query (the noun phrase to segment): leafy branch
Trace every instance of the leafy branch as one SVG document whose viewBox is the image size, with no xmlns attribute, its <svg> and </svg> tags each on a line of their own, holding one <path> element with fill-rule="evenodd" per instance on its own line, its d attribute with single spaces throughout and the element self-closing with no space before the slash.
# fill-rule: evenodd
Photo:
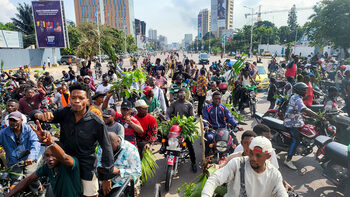
<svg viewBox="0 0 350 197">
<path fill-rule="evenodd" d="M 111 90 L 114 90 L 114 92 L 121 92 L 121 96 L 124 97 L 129 98 L 133 95 L 137 95 L 137 94 L 142 92 L 142 90 L 140 90 L 136 89 L 133 85 L 133 83 L 142 83 L 146 81 L 146 75 L 144 71 L 140 69 L 136 69 L 138 70 L 128 72 L 124 72 L 122 77 L 117 79 L 117 80 L 118 81 L 110 83 L 112 84 Z"/>
<path fill-rule="evenodd" d="M 174 116 L 169 123 L 161 123 L 159 127 L 160 130 L 162 130 L 163 135 L 167 136 L 169 131 L 170 131 L 171 126 L 175 125 L 179 125 L 181 128 L 181 134 L 183 138 L 187 139 L 192 142 L 194 142 L 194 140 L 199 139 L 198 127 L 197 126 L 198 121 L 195 121 L 195 117 L 193 116 L 188 117 L 184 116 L 176 115 L 178 116 Z"/>
</svg>

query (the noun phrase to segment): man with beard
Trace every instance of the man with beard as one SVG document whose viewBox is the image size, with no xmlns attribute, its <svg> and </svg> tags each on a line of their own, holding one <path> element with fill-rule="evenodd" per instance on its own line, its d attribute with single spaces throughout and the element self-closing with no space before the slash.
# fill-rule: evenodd
<svg viewBox="0 0 350 197">
<path fill-rule="evenodd" d="M 268 162 L 266 162 L 271 156 L 270 154 L 273 150 L 271 142 L 266 138 L 262 136 L 254 137 L 249 146 L 250 151 L 248 157 L 237 157 L 228 162 L 226 166 L 216 171 L 213 175 L 209 177 L 203 189 L 201 197 L 211 197 L 213 194 L 217 186 L 227 183 L 227 192 L 226 197 L 234 196 L 261 197 L 269 197 L 273 196 L 282 197 L 289 197 L 282 183 L 282 177 L 279 171 Z"/>
<path fill-rule="evenodd" d="M 136 101 L 135 106 L 137 110 L 138 113 L 134 116 L 140 123 L 144 131 L 142 134 L 137 134 L 137 144 L 141 158 L 142 158 L 142 154 L 144 149 L 149 147 L 153 144 L 156 139 L 157 133 L 157 121 L 155 117 L 148 113 L 148 107 L 149 107 L 144 100 L 140 100 Z"/>
<path fill-rule="evenodd" d="M 20 167 L 15 166 L 12 170 L 14 172 L 22 174 L 23 173 L 27 176 L 34 172 L 37 167 L 37 161 L 40 149 L 40 144 L 38 139 L 34 131 L 28 125 L 23 123 L 22 113 L 15 111 L 8 115 L 9 127 L 4 128 L 0 132 L 0 144 L 4 149 L 6 153 L 6 161 L 8 166 L 11 166 L 23 160 L 26 166 Z M 30 187 L 34 194 L 37 190 L 40 184 L 39 182 L 34 182 Z M 27 150 L 31 153 L 20 160 L 17 160 L 21 154 Z M 20 177 L 13 175 L 11 175 L 14 180 Z"/>
<path fill-rule="evenodd" d="M 101 147 L 102 151 L 102 167 L 98 169 L 100 174 L 99 179 L 104 182 L 108 180 L 112 174 L 113 168 L 113 154 L 107 131 L 103 121 L 95 114 L 89 110 L 90 96 L 90 90 L 87 84 L 80 83 L 76 82 L 70 86 L 71 98 L 71 106 L 56 110 L 56 111 L 43 113 L 39 112 L 34 113 L 34 117 L 40 120 L 55 123 L 60 123 L 61 128 L 60 139 L 60 143 L 67 154 L 75 157 L 79 160 L 80 168 L 80 177 L 82 182 L 83 196 L 98 196 L 98 180 L 95 171 L 96 167 L 97 157 L 95 150 L 98 143 Z"/>
<path fill-rule="evenodd" d="M 6 197 L 10 197 L 15 195 L 23 190 L 30 184 L 35 181 L 40 177 L 48 177 L 55 197 L 72 197 L 81 196 L 81 187 L 80 176 L 79 163 L 77 158 L 71 156 L 65 153 L 63 149 L 53 141 L 50 133 L 42 130 L 39 121 L 36 121 L 37 126 L 36 130 L 33 126 L 31 126 L 40 140 L 48 146 L 44 154 L 45 163 L 33 173 L 24 179 L 14 187 Z"/>
</svg>

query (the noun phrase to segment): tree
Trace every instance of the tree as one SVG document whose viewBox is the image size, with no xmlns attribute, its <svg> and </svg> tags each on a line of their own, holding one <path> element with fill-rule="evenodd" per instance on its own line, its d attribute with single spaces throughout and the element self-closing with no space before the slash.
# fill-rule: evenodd
<svg viewBox="0 0 350 197">
<path fill-rule="evenodd" d="M 323 46 L 330 44 L 343 49 L 347 58 L 349 55 L 347 49 L 350 48 L 350 40 L 349 36 L 350 28 L 350 15 L 349 11 L 350 9 L 350 5 L 349 0 L 323 0 L 320 4 L 314 7 L 315 14 L 311 16 L 311 22 L 306 25 L 307 34 L 313 45 Z"/>
<path fill-rule="evenodd" d="M 289 28 L 293 31 L 295 31 L 298 26 L 297 22 L 296 7 L 294 4 L 293 6 L 289 12 L 288 15 L 288 21 L 287 21 Z"/>
<path fill-rule="evenodd" d="M 67 28 L 69 40 L 69 48 L 65 48 L 61 49 L 61 54 L 64 55 L 76 55 L 76 50 L 79 45 L 82 38 L 82 34 L 80 32 L 77 27 L 76 27 L 74 22 L 67 22 Z"/>
<path fill-rule="evenodd" d="M 80 31 L 82 35 L 82 37 L 78 47 L 77 48 L 77 55 L 80 57 L 91 60 L 95 54 L 98 49 L 99 39 L 97 29 L 97 24 L 93 23 L 83 23 L 78 26 L 79 33 Z"/>
<path fill-rule="evenodd" d="M 0 22 L 0 30 L 4 30 L 15 31 L 17 30 L 15 25 L 11 23 L 8 23 L 4 24 Z"/>
<path fill-rule="evenodd" d="M 24 4 L 19 4 L 17 8 L 18 13 L 16 13 L 15 18 L 11 18 L 13 24 L 15 25 L 16 29 L 24 34 L 23 37 L 24 46 L 25 48 L 31 45 L 35 44 L 35 34 L 33 18 L 32 13 L 32 8 L 29 4 L 23 3 Z"/>
</svg>

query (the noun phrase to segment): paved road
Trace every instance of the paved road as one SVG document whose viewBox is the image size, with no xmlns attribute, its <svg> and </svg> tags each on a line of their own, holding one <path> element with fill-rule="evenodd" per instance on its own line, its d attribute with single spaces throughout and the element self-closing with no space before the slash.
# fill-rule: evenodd
<svg viewBox="0 0 350 197">
<path fill-rule="evenodd" d="M 280 170 L 285 180 L 291 184 L 295 189 L 299 193 L 306 197 L 315 197 L 324 196 L 333 197 L 344 196 L 339 193 L 335 192 L 335 187 L 322 176 L 322 170 L 318 163 L 314 159 L 314 153 L 306 157 L 294 157 L 295 165 L 300 169 L 296 171 L 291 170 L 285 167 L 283 163 L 285 156 L 284 152 L 278 155 Z M 193 182 L 197 180 L 201 173 L 201 168 L 195 175 L 191 170 L 190 161 L 184 164 L 179 165 L 178 175 L 173 181 L 170 191 L 166 194 L 164 189 L 165 175 L 166 172 L 164 156 L 159 154 L 155 154 L 159 168 L 155 177 L 150 180 L 142 187 L 141 196 L 144 197 L 149 197 L 153 196 L 154 188 L 156 183 L 160 183 L 162 188 L 162 192 L 166 197 L 181 196 L 177 193 L 177 189 L 183 184 L 187 182 Z M 258 94 L 257 112 L 263 113 L 267 111 L 269 103 L 266 99 L 267 94 L 263 92 Z M 198 140 L 194 145 L 198 164 L 201 165 L 201 155 L 202 147 Z M 252 129 L 253 121 L 250 117 L 246 117 L 247 126 L 243 126 L 244 130 Z M 217 56 L 215 57 L 210 57 L 210 62 L 216 61 L 221 58 Z M 191 58 L 198 62 L 198 55 L 193 55 Z M 269 59 L 263 59 L 263 63 L 267 67 Z M 243 132 L 239 132 L 237 136 L 239 140 Z M 156 146 L 154 148 L 156 152 L 160 146 Z M 248 108 L 245 112 L 249 112 Z M 161 59 L 166 58 L 162 56 Z"/>
<path fill-rule="evenodd" d="M 295 189 L 299 193 L 306 197 L 315 197 L 324 196 L 333 197 L 344 196 L 334 191 L 335 187 L 322 176 L 322 170 L 318 163 L 314 159 L 314 153 L 306 157 L 294 157 L 295 164 L 299 170 L 295 171 L 286 168 L 283 163 L 285 157 L 285 153 L 280 153 L 278 156 L 280 166 L 280 170 L 285 180 L 291 184 Z M 171 189 L 167 194 L 164 190 L 165 171 L 166 173 L 164 156 L 159 154 L 155 154 L 159 168 L 156 173 L 156 176 L 148 180 L 146 184 L 142 187 L 141 194 L 142 197 L 150 197 L 154 196 L 153 192 L 156 183 L 160 183 L 162 187 L 162 194 L 167 197 L 178 196 L 177 189 L 186 182 L 195 182 L 201 173 L 201 169 L 198 169 L 198 173 L 194 174 L 191 170 L 190 161 L 179 166 L 178 176 L 174 178 Z M 269 108 L 269 103 L 266 99 L 266 93 L 259 93 L 258 96 L 257 112 L 264 113 Z M 66 65 L 61 67 L 51 68 L 48 70 L 57 78 L 62 76 L 61 73 L 62 70 L 68 70 Z M 196 153 L 198 166 L 201 166 L 201 153 L 202 147 L 198 140 L 194 145 Z M 253 121 L 248 116 L 246 119 L 247 126 L 243 126 L 244 130 L 252 129 Z M 216 61 L 220 59 L 217 55 L 213 57 L 210 57 L 210 62 Z M 198 62 L 198 55 L 189 55 L 190 58 Z M 160 145 L 153 146 L 154 152 L 159 151 Z M 263 63 L 267 68 L 268 59 L 263 59 Z M 242 132 L 237 133 L 238 140 L 243 132 Z M 129 66 L 128 60 L 125 60 L 125 66 Z M 165 57 L 163 54 L 162 56 L 158 56 L 164 61 Z M 156 57 L 152 57 L 152 62 L 154 62 Z M 102 71 L 106 70 L 105 65 Z M 246 109 L 248 113 L 250 109 Z"/>
</svg>

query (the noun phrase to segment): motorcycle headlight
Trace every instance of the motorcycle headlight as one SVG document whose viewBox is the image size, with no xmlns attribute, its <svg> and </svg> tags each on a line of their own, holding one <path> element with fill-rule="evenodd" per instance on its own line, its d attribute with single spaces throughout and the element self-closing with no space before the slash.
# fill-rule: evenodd
<svg viewBox="0 0 350 197">
<path fill-rule="evenodd" d="M 176 138 L 169 138 L 168 143 L 168 145 L 170 149 L 174 149 L 178 147 L 179 143 L 178 144 L 178 139 Z"/>
<path fill-rule="evenodd" d="M 220 152 L 225 152 L 227 149 L 227 143 L 224 141 L 220 141 L 216 143 L 216 149 Z"/>
</svg>

